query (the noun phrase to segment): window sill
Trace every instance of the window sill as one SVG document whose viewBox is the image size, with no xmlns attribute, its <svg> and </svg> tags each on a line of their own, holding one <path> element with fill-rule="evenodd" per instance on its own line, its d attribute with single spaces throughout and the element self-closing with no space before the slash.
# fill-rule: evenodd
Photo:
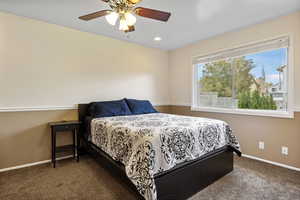
<svg viewBox="0 0 300 200">
<path fill-rule="evenodd" d="M 219 108 L 205 107 L 191 106 L 191 110 L 193 111 L 210 112 L 220 113 L 233 114 L 245 115 L 260 116 L 270 117 L 287 118 L 294 118 L 294 112 L 292 111 L 280 111 L 264 110 L 260 110 L 242 109 L 233 109 Z"/>
</svg>

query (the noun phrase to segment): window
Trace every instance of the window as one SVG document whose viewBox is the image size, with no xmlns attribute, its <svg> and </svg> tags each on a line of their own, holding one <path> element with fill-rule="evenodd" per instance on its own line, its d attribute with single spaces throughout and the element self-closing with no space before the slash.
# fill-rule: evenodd
<svg viewBox="0 0 300 200">
<path fill-rule="evenodd" d="M 220 52 L 206 56 L 194 58 L 193 62 L 194 70 L 194 77 L 193 102 L 192 109 L 197 110 L 223 112 L 247 114 L 255 114 L 273 116 L 282 116 L 291 117 L 291 111 L 289 103 L 290 94 L 289 93 L 289 65 L 288 61 L 289 55 L 289 37 L 280 38 L 229 50 Z"/>
</svg>

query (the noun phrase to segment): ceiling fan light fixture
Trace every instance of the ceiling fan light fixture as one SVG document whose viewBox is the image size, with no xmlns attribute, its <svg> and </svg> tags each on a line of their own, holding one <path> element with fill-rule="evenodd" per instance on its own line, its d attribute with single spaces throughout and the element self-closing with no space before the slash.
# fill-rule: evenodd
<svg viewBox="0 0 300 200">
<path fill-rule="evenodd" d="M 114 12 L 112 12 L 104 17 L 106 18 L 106 19 L 109 24 L 113 26 L 117 24 L 116 23 L 119 17 L 119 14 L 118 13 L 113 11 Z"/>
<path fill-rule="evenodd" d="M 127 1 L 133 4 L 136 4 L 140 2 L 142 0 L 129 0 Z"/>
<path fill-rule="evenodd" d="M 129 29 L 126 19 L 122 17 L 120 20 L 119 30 L 124 31 L 130 30 Z"/>
<path fill-rule="evenodd" d="M 157 36 L 156 38 L 155 36 L 153 40 L 156 41 L 161 41 L 163 39 L 161 37 Z"/>
<path fill-rule="evenodd" d="M 133 26 L 136 22 L 136 18 L 132 13 L 128 12 L 127 11 L 124 15 L 126 22 L 128 26 Z"/>
</svg>

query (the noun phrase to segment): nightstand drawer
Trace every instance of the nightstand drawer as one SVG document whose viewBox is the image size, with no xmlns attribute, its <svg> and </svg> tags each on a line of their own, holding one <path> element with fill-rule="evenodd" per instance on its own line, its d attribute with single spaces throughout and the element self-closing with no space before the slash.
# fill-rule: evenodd
<svg viewBox="0 0 300 200">
<path fill-rule="evenodd" d="M 57 126 L 53 127 L 54 131 L 72 131 L 73 130 L 78 126 L 74 125 L 59 125 L 61 126 Z"/>
</svg>

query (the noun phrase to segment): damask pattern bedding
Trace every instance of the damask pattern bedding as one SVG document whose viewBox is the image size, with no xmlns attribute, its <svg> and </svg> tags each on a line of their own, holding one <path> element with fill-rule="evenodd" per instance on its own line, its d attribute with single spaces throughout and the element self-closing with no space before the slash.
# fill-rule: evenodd
<svg viewBox="0 0 300 200">
<path fill-rule="evenodd" d="M 91 121 L 91 142 L 108 154 L 115 160 L 124 164 L 127 176 L 135 185 L 140 193 L 147 200 L 156 200 L 156 189 L 154 181 L 154 175 L 160 172 L 166 171 L 178 164 L 198 158 L 205 154 L 222 147 L 229 145 L 239 151 L 240 147 L 238 142 L 227 123 L 218 120 L 203 118 L 174 115 L 158 113 L 150 114 L 96 118 Z"/>
</svg>

